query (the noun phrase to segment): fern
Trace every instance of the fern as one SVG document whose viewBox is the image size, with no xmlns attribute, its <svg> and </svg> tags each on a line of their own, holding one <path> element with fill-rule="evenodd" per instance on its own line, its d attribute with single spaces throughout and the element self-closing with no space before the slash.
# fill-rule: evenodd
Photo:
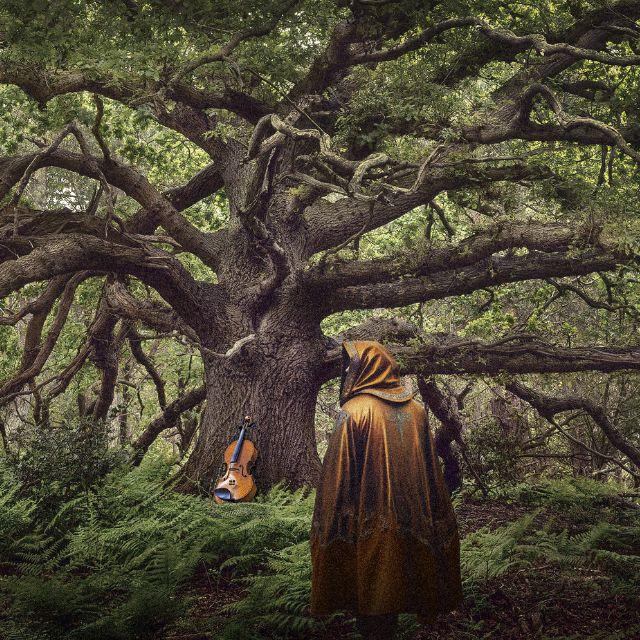
<svg viewBox="0 0 640 640">
<path fill-rule="evenodd" d="M 19 488 L 15 477 L 5 467 L 0 467 L 0 563 L 9 561 L 13 558 L 13 554 L 19 545 L 19 540 L 29 531 L 35 506 L 31 499 L 19 497 L 18 492 Z"/>
<path fill-rule="evenodd" d="M 512 568 L 530 563 L 530 559 L 521 553 L 522 546 L 520 543 L 539 511 L 535 511 L 502 528 L 492 532 L 487 529 L 482 529 L 466 536 L 461 545 L 461 571 L 467 586 L 482 583 L 502 575 Z"/>
<path fill-rule="evenodd" d="M 178 494 L 165 488 L 169 467 L 148 463 L 133 471 L 116 470 L 87 490 L 67 497 L 45 522 L 32 499 L 22 496 L 12 475 L 0 467 L 0 534 L 0 560 L 18 574 L 0 578 L 0 594 L 8 603 L 0 622 L 0 637 L 16 640 L 129 640 L 162 637 L 163 629 L 182 617 L 187 626 L 188 587 L 197 567 L 205 565 L 209 572 L 243 587 L 243 597 L 219 610 L 210 624 L 223 625 L 221 640 L 260 640 L 270 638 L 303 638 L 315 635 L 347 634 L 352 622 L 339 615 L 323 622 L 309 616 L 311 569 L 308 541 L 314 498 L 313 493 L 276 487 L 252 503 L 217 506 L 211 500 Z M 597 569 L 615 592 L 633 597 L 640 578 L 640 520 L 632 509 L 621 515 L 613 489 L 574 480 L 523 485 L 503 494 L 503 500 L 515 500 L 536 508 L 518 520 L 492 531 L 485 528 L 465 536 L 460 549 L 465 591 L 482 607 L 489 582 L 503 580 L 515 569 L 543 562 L 570 572 L 584 568 Z M 409 636 L 416 623 L 408 616 L 402 622 L 403 633 Z M 593 520 L 598 508 L 611 518 L 602 521 Z"/>
<path fill-rule="evenodd" d="M 608 576 L 615 591 L 631 595 L 640 583 L 640 519 L 632 525 L 623 525 L 600 521 L 583 531 L 571 535 L 566 528 L 556 533 L 548 528 L 535 529 L 531 526 L 542 509 L 538 509 L 514 522 L 495 531 L 482 530 L 469 534 L 461 543 L 461 565 L 467 591 L 476 591 L 485 583 L 501 576 L 512 569 L 533 564 L 538 561 L 555 564 L 559 569 L 597 568 Z"/>
<path fill-rule="evenodd" d="M 321 631 L 325 625 L 317 619 L 309 615 L 309 596 L 311 584 L 311 575 L 310 554 L 308 541 L 303 541 L 274 553 L 268 561 L 264 572 L 244 577 L 241 582 L 247 586 L 247 597 L 242 600 L 226 606 L 223 611 L 233 614 L 234 620 L 225 631 L 224 639 L 232 638 L 238 631 L 238 620 L 243 620 L 248 630 L 257 630 L 261 637 L 267 638 L 290 637 L 303 637 Z"/>
<path fill-rule="evenodd" d="M 182 613 L 187 603 L 178 594 L 201 563 L 216 566 L 218 573 L 231 573 L 239 579 L 260 568 L 267 569 L 280 551 L 307 541 L 314 496 L 305 491 L 289 492 L 280 485 L 250 504 L 216 506 L 210 500 L 178 494 L 165 488 L 167 466 L 148 465 L 129 472 L 115 471 L 89 490 L 71 497 L 60 505 L 49 521 L 37 524 L 34 531 L 16 540 L 12 564 L 21 575 L 0 586 L 10 599 L 9 622 L 0 624 L 0 632 L 66 638 L 121 639 L 151 636 Z M 306 629 L 304 608 L 308 599 L 308 578 L 296 593 L 298 606 L 288 609 L 284 600 L 276 601 L 295 628 Z M 16 495 L 5 499 L 4 513 L 18 506 Z M 28 527 L 29 513 L 23 504 L 22 522 Z M 92 604 L 106 599 L 106 606 L 96 609 Z M 66 594 L 64 601 L 57 598 L 56 593 Z"/>
</svg>

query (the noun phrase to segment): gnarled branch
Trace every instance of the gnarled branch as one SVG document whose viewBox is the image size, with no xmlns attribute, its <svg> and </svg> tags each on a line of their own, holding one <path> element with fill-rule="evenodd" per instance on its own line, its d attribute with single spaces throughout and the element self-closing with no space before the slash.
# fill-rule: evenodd
<svg viewBox="0 0 640 640">
<path fill-rule="evenodd" d="M 132 445 L 134 450 L 132 462 L 135 466 L 140 463 L 145 453 L 161 432 L 174 426 L 177 419 L 181 414 L 195 407 L 205 399 L 206 395 L 206 387 L 203 385 L 188 392 L 176 400 L 167 405 L 162 414 L 149 423 L 141 434 Z"/>
<path fill-rule="evenodd" d="M 588 414 L 602 431 L 613 447 L 628 457 L 639 470 L 640 468 L 640 449 L 624 437 L 614 424 L 604 407 L 600 406 L 592 400 L 583 396 L 575 395 L 560 397 L 542 393 L 526 386 L 514 380 L 506 385 L 506 389 L 528 403 L 547 420 L 553 423 L 555 415 L 568 411 L 582 411 Z"/>
</svg>

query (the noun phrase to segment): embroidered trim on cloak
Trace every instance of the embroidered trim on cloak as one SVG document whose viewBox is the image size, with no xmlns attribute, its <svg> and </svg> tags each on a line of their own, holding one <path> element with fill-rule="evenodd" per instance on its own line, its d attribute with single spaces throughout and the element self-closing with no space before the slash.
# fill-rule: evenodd
<svg viewBox="0 0 640 640">
<path fill-rule="evenodd" d="M 385 400 L 400 402 L 405 402 L 411 399 L 415 394 L 414 390 L 405 388 L 403 392 L 399 393 L 391 393 L 380 389 L 372 388 L 367 388 L 353 394 L 353 397 L 363 394 L 367 394 L 375 396 Z"/>
</svg>

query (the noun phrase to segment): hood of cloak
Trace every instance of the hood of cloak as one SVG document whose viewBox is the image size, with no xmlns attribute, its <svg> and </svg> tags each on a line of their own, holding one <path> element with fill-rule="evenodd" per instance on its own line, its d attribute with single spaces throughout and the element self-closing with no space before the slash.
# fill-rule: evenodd
<svg viewBox="0 0 640 640">
<path fill-rule="evenodd" d="M 415 392 L 410 387 L 403 385 L 399 373 L 398 363 L 390 352 L 378 342 L 372 341 L 347 341 L 343 341 L 343 368 L 340 393 L 340 403 L 341 407 L 349 399 L 359 394 L 364 393 L 376 396 L 388 401 L 397 402 L 405 402 L 411 399 Z"/>
</svg>

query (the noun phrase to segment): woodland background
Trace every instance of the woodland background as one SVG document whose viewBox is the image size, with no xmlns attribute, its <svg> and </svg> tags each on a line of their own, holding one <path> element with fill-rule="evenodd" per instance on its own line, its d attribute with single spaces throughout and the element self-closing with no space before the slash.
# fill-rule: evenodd
<svg viewBox="0 0 640 640">
<path fill-rule="evenodd" d="M 401 638 L 640 638 L 640 293 L 637 257 L 639 244 L 640 42 L 638 2 L 408 2 L 390 0 L 279 2 L 1 0 L 0 5 L 0 169 L 3 191 L 0 233 L 0 637 L 15 640 L 357 638 L 348 616 L 316 621 L 308 616 L 310 577 L 308 546 L 316 452 L 322 457 L 337 414 L 336 348 L 344 335 L 379 338 L 395 350 L 408 380 L 422 392 L 451 477 L 461 536 L 465 605 L 426 630 L 408 615 L 401 620 Z M 205 452 L 220 450 L 247 409 L 267 418 L 273 402 L 278 418 L 262 431 L 301 435 L 282 454 L 266 439 L 265 482 L 255 503 L 216 507 L 207 493 L 220 461 Z M 283 197 L 301 209 L 353 199 L 357 225 L 320 251 L 301 254 L 277 215 Z M 487 237 L 493 243 L 474 263 L 487 277 L 469 290 L 454 279 L 449 294 L 398 294 L 424 276 L 429 257 L 463 263 Z M 267 314 L 294 290 L 296 273 L 311 273 L 324 287 L 289 308 L 305 313 L 317 297 L 338 302 L 314 316 L 317 328 L 299 333 L 278 315 L 270 327 Z M 203 328 L 218 310 L 214 305 L 189 326 L 190 309 L 166 290 L 188 278 L 208 292 L 228 288 L 218 309 L 230 332 L 209 337 Z M 281 371 L 296 370 L 299 354 L 281 345 L 304 344 L 310 333 L 324 369 L 271 386 L 248 373 L 272 357 Z M 311 431 L 295 431 L 294 386 L 310 379 Z M 207 242 L 223 236 L 228 262 L 214 273 Z M 435 160 L 442 191 L 425 195 L 417 183 Z M 135 232 L 129 227 L 152 202 L 163 222 Z M 390 283 L 390 293 L 366 300 L 367 272 L 377 270 L 375 283 Z M 281 134 L 267 159 L 242 160 L 239 156 Z M 211 364 L 229 349 L 245 358 L 244 371 Z M 515 112 L 508 128 L 491 109 L 507 95 Z M 318 147 L 317 127 L 330 132 L 334 166 Z M 168 266 L 164 284 L 149 276 L 149 260 L 161 258 Z M 60 268 L 89 237 L 96 253 Z M 268 183 L 252 193 L 246 167 L 264 172 Z M 206 444 L 192 457 L 197 486 L 182 482 L 197 442 Z M 348 66 L 335 63 L 334 52 L 370 58 Z M 536 72 L 560 56 L 570 60 L 532 80 Z M 191 192 L 181 218 L 174 196 Z M 238 191 L 256 196 L 246 208 L 236 203 Z M 402 197 L 416 199 L 396 216 L 392 211 Z M 343 219 L 328 212 L 323 222 L 332 229 Z M 295 448 L 304 441 L 314 455 L 296 456 Z M 352 301 L 342 292 L 352 278 L 356 284 Z M 242 395 L 254 383 L 261 393 Z"/>
</svg>

